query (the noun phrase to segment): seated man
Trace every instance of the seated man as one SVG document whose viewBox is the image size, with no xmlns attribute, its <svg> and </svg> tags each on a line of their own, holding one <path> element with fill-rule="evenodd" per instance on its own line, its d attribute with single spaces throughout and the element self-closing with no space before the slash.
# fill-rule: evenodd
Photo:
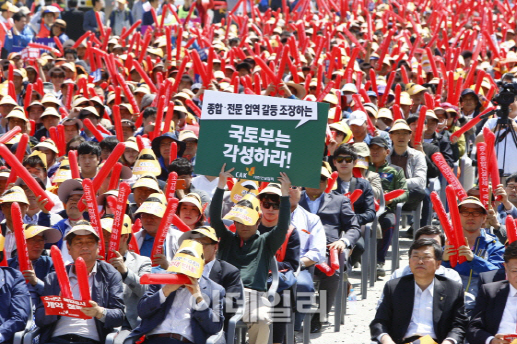
<svg viewBox="0 0 517 344">
<path fill-rule="evenodd" d="M 499 269 L 503 267 L 503 260 L 504 246 L 498 241 L 496 237 L 488 233 L 482 227 L 486 220 L 487 212 L 482 203 L 475 197 L 469 196 L 459 203 L 459 207 L 460 217 L 464 235 L 467 240 L 467 245 L 459 247 L 457 251 L 460 257 L 465 257 L 466 261 L 461 264 L 457 264 L 454 268 L 461 276 L 464 288 L 469 288 L 465 290 L 465 295 L 466 299 L 465 304 L 468 312 L 473 310 L 475 303 L 475 299 L 478 293 L 479 279 L 479 273 Z M 444 251 L 442 264 L 446 267 L 450 269 L 449 257 L 455 250 L 452 245 L 447 245 Z"/>
<path fill-rule="evenodd" d="M 225 219 L 233 220 L 236 228 L 235 233 L 227 229 L 222 220 L 221 215 L 223 199 L 227 178 L 232 178 L 233 168 L 226 172 L 224 163 L 218 181 L 218 185 L 215 191 L 210 211 L 211 224 L 220 239 L 219 257 L 238 268 L 241 272 L 241 276 L 245 289 L 245 303 L 246 313 L 243 320 L 248 323 L 250 344 L 267 344 L 269 337 L 269 325 L 271 321 L 269 314 L 270 304 L 266 296 L 268 273 L 271 260 L 284 242 L 289 226 L 289 195 L 290 181 L 286 174 L 282 173 L 280 178 L 281 186 L 280 208 L 278 225 L 266 233 L 262 234 L 258 231 L 260 220 L 258 207 L 254 207 L 250 201 L 241 201 L 226 215 Z"/>
<path fill-rule="evenodd" d="M 133 217 L 133 220 L 135 220 L 134 214 L 146 199 L 152 194 L 161 192 L 158 181 L 154 176 L 150 175 L 142 175 L 132 186 L 132 190 L 134 203 L 129 204 L 130 213 Z"/>
<path fill-rule="evenodd" d="M 34 225 L 24 225 L 24 235 L 26 239 L 27 250 L 29 259 L 32 265 L 32 269 L 21 272 L 28 282 L 27 286 L 31 295 L 33 308 L 37 306 L 40 300 L 44 287 L 43 279 L 50 273 L 54 271 L 54 267 L 51 258 L 47 255 L 42 255 L 46 243 L 52 244 L 61 240 L 62 235 L 57 229 Z M 19 262 L 17 254 L 16 256 L 8 260 L 8 266 L 19 270 Z"/>
<path fill-rule="evenodd" d="M 347 249 L 353 248 L 361 235 L 357 217 L 352 210 L 350 201 L 346 196 L 330 193 L 324 193 L 331 175 L 327 167 L 322 166 L 321 171 L 319 188 L 307 188 L 302 192 L 299 205 L 306 210 L 319 216 L 323 225 L 326 236 L 326 241 L 328 250 L 335 249 L 340 253 Z M 326 312 L 329 313 L 334 303 L 337 292 L 339 279 L 339 270 L 329 277 L 317 269 L 314 274 L 321 280 L 320 285 L 320 290 L 326 291 L 326 300 L 320 300 L 320 302 L 326 302 Z M 319 321 L 319 312 L 313 318 L 313 332 L 320 328 Z"/>
<path fill-rule="evenodd" d="M 504 338 L 506 335 L 515 334 L 517 325 L 515 314 L 515 298 L 517 291 L 517 242 L 514 242 L 506 248 L 504 255 L 504 265 L 507 272 L 507 279 L 481 286 L 477 297 L 473 315 L 468 327 L 467 338 L 470 344 L 508 344 L 512 341 Z"/>
<path fill-rule="evenodd" d="M 169 271 L 178 272 L 187 275 L 190 280 L 190 284 L 176 284 L 152 285 L 140 301 L 138 305 L 138 314 L 142 320 L 141 324 L 130 334 L 130 338 L 139 338 L 145 335 L 145 344 L 160 344 L 165 343 L 178 344 L 182 342 L 200 344 L 204 344 L 208 338 L 221 330 L 223 326 L 223 301 L 225 292 L 222 287 L 204 276 L 203 245 L 199 242 L 192 240 L 184 240 L 172 262 Z M 196 269 L 193 264 L 188 265 L 188 269 L 183 267 L 193 260 L 198 267 Z"/>
<path fill-rule="evenodd" d="M 0 269 L 0 301 L 0 317 L 0 343 L 12 343 L 14 334 L 25 329 L 30 314 L 31 300 L 25 279 L 21 272 L 17 269 L 2 266 Z M 0 234 L 0 261 L 4 261 L 4 246 L 5 238 Z"/>
<path fill-rule="evenodd" d="M 388 156 L 387 159 L 390 164 L 400 167 L 403 170 L 409 192 L 402 210 L 411 211 L 415 210 L 426 195 L 425 191 L 427 178 L 427 172 L 428 168 L 426 162 L 426 155 L 422 152 L 408 146 L 412 135 L 412 131 L 405 120 L 396 120 L 389 133 L 393 143 L 393 149 Z M 413 232 L 412 227 L 409 227 L 408 232 L 412 238 Z M 417 228 L 421 224 L 415 224 Z"/>
<path fill-rule="evenodd" d="M 137 312 L 137 306 L 139 301 L 148 289 L 148 285 L 144 284 L 140 284 L 140 277 L 144 274 L 151 273 L 151 260 L 147 257 L 145 257 L 128 250 L 130 240 L 132 235 L 131 228 L 132 223 L 128 215 L 124 215 L 124 221 L 121 234 L 119 252 L 115 251 L 116 257 L 108 261 L 121 275 L 123 283 L 123 295 L 125 307 L 125 313 L 130 329 L 136 328 L 140 322 Z M 101 225 L 103 229 L 105 248 L 105 252 L 108 252 L 111 237 L 113 222 L 113 215 L 106 215 L 101 221 Z M 124 327 L 128 327 L 126 323 Z"/>
<path fill-rule="evenodd" d="M 298 231 L 300 238 L 300 261 L 301 269 L 297 277 L 297 291 L 296 300 L 306 302 L 310 301 L 310 297 L 307 293 L 312 295 L 315 291 L 312 275 L 308 269 L 313 265 L 326 261 L 326 240 L 324 228 L 319 217 L 309 212 L 299 205 L 301 194 L 301 187 L 291 187 L 289 191 L 290 196 L 291 216 L 291 223 Z M 301 330 L 301 325 L 307 309 L 309 305 L 301 305 L 297 307 L 294 327 L 295 331 Z"/>
<path fill-rule="evenodd" d="M 37 326 L 41 328 L 40 343 L 66 344 L 73 343 L 104 343 L 108 334 L 123 324 L 124 314 L 122 279 L 119 272 L 111 265 L 101 260 L 97 260 L 99 252 L 99 237 L 97 233 L 91 226 L 89 222 L 82 220 L 66 234 L 65 238 L 68 250 L 74 261 L 81 256 L 84 260 L 89 274 L 88 278 L 91 291 L 90 307 L 85 307 L 80 310 L 92 319 L 81 319 L 62 316 L 46 315 L 43 303 L 38 304 L 35 316 Z M 60 295 L 60 288 L 56 273 L 51 273 L 45 279 L 45 285 L 42 296 Z M 69 277 L 71 289 L 74 299 L 81 300 L 77 277 L 73 265 L 68 265 L 66 269 Z"/>
<path fill-rule="evenodd" d="M 78 221 L 89 219 L 87 212 L 79 212 L 78 204 L 84 192 L 81 180 L 77 179 L 67 179 L 58 187 L 58 196 L 63 203 L 65 208 L 64 214 L 61 213 L 64 218 L 51 227 L 58 229 L 61 232 L 63 237 L 76 225 Z M 56 245 L 61 249 L 62 254 L 65 265 L 74 262 L 68 251 L 66 243 L 64 240 L 60 240 Z M 50 246 L 46 246 L 47 249 L 50 249 Z"/>
<path fill-rule="evenodd" d="M 376 214 L 374 200 L 374 192 L 367 179 L 363 178 L 357 178 L 353 176 L 353 170 L 358 159 L 358 155 L 353 145 L 346 144 L 342 144 L 334 151 L 333 158 L 333 162 L 338 172 L 337 187 L 333 192 L 336 194 L 342 194 L 351 193 L 357 190 L 362 190 L 362 194 L 352 205 L 358 221 L 359 226 L 363 226 L 374 221 Z M 351 266 L 360 261 L 361 256 L 364 251 L 364 233 L 362 233 L 354 248 L 351 257 Z M 368 163 L 364 160 L 362 161 L 368 169 Z"/>
<path fill-rule="evenodd" d="M 20 207 L 22 218 L 24 217 L 28 209 L 29 203 L 23 190 L 17 186 L 13 186 L 13 187 L 5 191 L 0 198 L 0 206 L 5 218 L 1 223 L 0 221 L 1 234 L 5 239 L 4 252 L 7 259 L 11 258 L 13 253 L 16 249 L 16 243 L 12 218 L 11 209 L 13 202 L 17 202 Z"/>
<path fill-rule="evenodd" d="M 435 240 L 441 247 L 445 247 L 445 238 L 444 234 L 439 227 L 435 226 L 424 226 L 416 231 L 414 238 L 414 242 L 420 239 L 428 239 Z M 457 272 L 454 269 L 446 268 L 442 265 L 436 270 L 436 275 L 441 275 L 448 278 L 461 284 L 462 282 L 461 278 Z M 411 269 L 409 265 L 394 271 L 390 277 L 390 280 L 396 279 L 410 274 L 412 273 Z"/>
<path fill-rule="evenodd" d="M 291 288 L 296 281 L 294 274 L 298 269 L 300 258 L 300 239 L 298 230 L 294 226 L 290 226 L 284 242 L 281 248 L 277 251 L 276 256 L 278 264 L 278 270 L 281 275 L 278 290 L 280 301 L 275 307 L 279 308 L 279 313 L 285 309 L 284 302 L 285 296 L 284 292 L 288 292 L 287 289 Z M 260 207 L 262 214 L 258 230 L 262 234 L 268 233 L 278 225 L 281 191 L 281 185 L 276 183 L 269 183 L 259 194 L 257 198 L 260 202 Z M 286 331 L 286 323 L 278 321 L 273 323 L 273 343 L 283 343 Z M 251 195 L 246 195 L 244 199 L 248 197 L 256 198 Z"/>
<path fill-rule="evenodd" d="M 155 193 L 150 195 L 142 205 L 138 209 L 135 213 L 135 215 L 141 214 L 140 215 L 142 226 L 141 230 L 135 234 L 135 238 L 138 244 L 141 256 L 142 255 L 150 258 L 155 237 L 158 231 L 159 226 L 165 212 L 166 206 L 162 202 L 164 198 L 162 194 L 157 194 Z"/>
<path fill-rule="evenodd" d="M 216 258 L 219 246 L 219 241 L 213 228 L 208 226 L 202 226 L 193 230 L 183 233 L 178 240 L 178 246 L 180 246 L 184 240 L 192 239 L 198 241 L 203 245 L 203 249 L 205 264 L 203 271 L 203 275 L 224 288 L 226 295 L 226 301 L 223 309 L 225 328 L 226 330 L 229 321 L 237 308 L 237 300 L 242 298 L 240 272 L 237 268 L 225 261 Z"/>
<path fill-rule="evenodd" d="M 370 325 L 371 339 L 383 344 L 402 343 L 410 343 L 424 336 L 428 336 L 438 343 L 463 343 L 467 318 L 464 312 L 463 286 L 442 276 L 436 275 L 436 271 L 441 264 L 442 250 L 436 241 L 428 239 L 419 239 L 410 246 L 409 253 L 409 264 L 413 274 L 387 282 L 384 288 L 384 298 L 377 311 L 375 318 Z"/>
</svg>

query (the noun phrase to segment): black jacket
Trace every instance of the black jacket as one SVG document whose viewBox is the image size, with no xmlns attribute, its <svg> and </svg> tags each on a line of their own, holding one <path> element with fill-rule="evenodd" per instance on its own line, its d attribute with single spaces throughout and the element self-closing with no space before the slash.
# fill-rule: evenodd
<svg viewBox="0 0 517 344">
<path fill-rule="evenodd" d="M 218 284 L 224 288 L 226 292 L 226 298 L 233 300 L 233 309 L 237 309 L 238 305 L 237 300 L 242 299 L 242 293 L 240 275 L 240 271 L 232 265 L 222 260 L 216 259 L 209 275 L 210 280 Z M 224 308 L 223 309 L 225 328 L 226 330 L 229 321 L 235 312 L 228 311 L 226 307 L 226 303 L 223 303 Z"/>
<path fill-rule="evenodd" d="M 358 178 L 352 177 L 349 188 L 349 192 L 351 193 L 358 189 L 362 190 L 364 192 L 362 194 L 353 205 L 353 208 L 360 226 L 364 225 L 371 222 L 375 219 L 376 214 L 375 210 L 374 197 L 373 189 L 367 180 L 362 178 Z M 337 186 L 336 190 L 333 190 L 333 193 L 338 194 L 342 194 L 346 193 L 343 186 L 343 181 L 338 177 L 336 182 Z"/>
<path fill-rule="evenodd" d="M 468 327 L 467 338 L 470 344 L 485 344 L 487 338 L 498 333 L 499 326 L 501 321 L 510 289 L 510 283 L 506 280 L 496 282 L 483 285 L 478 294 L 476 299 L 476 303 L 471 320 Z"/>
<path fill-rule="evenodd" d="M 414 305 L 415 283 L 413 274 L 397 279 L 391 280 L 386 283 L 383 291 L 384 297 L 377 311 L 375 318 L 370 324 L 371 338 L 373 341 L 377 341 L 377 337 L 383 333 L 389 334 L 395 343 L 401 343 L 405 336 L 411 320 Z M 462 285 L 446 278 L 442 276 L 436 275 L 434 281 L 433 308 L 433 322 L 435 335 L 438 343 L 442 342 L 447 338 L 454 338 L 458 343 L 462 343 L 465 335 L 465 328 L 467 325 L 467 317 L 464 311 L 464 293 Z"/>
<path fill-rule="evenodd" d="M 72 9 L 67 11 L 62 14 L 62 19 L 67 23 L 66 33 L 69 37 L 75 41 L 79 39 L 85 32 L 83 28 L 84 12 L 77 9 Z"/>
</svg>

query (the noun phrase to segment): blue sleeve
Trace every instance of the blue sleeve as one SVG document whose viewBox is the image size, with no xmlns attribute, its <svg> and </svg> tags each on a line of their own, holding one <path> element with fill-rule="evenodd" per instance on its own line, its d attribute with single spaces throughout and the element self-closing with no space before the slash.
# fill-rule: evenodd
<svg viewBox="0 0 517 344">
<path fill-rule="evenodd" d="M 212 307 L 207 307 L 203 305 L 204 301 L 200 302 L 198 305 L 202 310 L 197 310 L 195 306 L 192 316 L 198 323 L 208 335 L 214 335 L 218 333 L 222 328 L 224 323 L 223 306 L 223 301 L 225 298 L 225 293 L 224 289 L 217 290 L 213 287 L 212 294 L 208 297 L 212 298 L 215 293 L 219 294 L 216 298 L 212 299 Z M 218 303 L 214 305 L 214 299 Z"/>
<path fill-rule="evenodd" d="M 6 50 L 10 52 L 12 50 L 13 42 L 13 36 L 9 36 L 6 34 L 5 36 L 4 47 Z"/>
<path fill-rule="evenodd" d="M 0 326 L 0 332 L 6 342 L 9 342 L 16 332 L 22 331 L 26 327 L 30 312 L 30 295 L 25 281 L 22 274 L 15 270 L 10 271 L 4 270 L 5 278 L 5 286 L 9 290 L 0 292 L 2 302 L 2 307 L 8 307 L 7 311 L 4 310 L 2 313 L 6 312 L 7 316 L 4 322 Z"/>
<path fill-rule="evenodd" d="M 87 12 L 86 12 L 84 16 L 83 29 L 85 31 L 89 31 L 96 32 L 97 26 L 97 24 L 94 12 L 95 11 L 91 10 Z"/>
<path fill-rule="evenodd" d="M 17 36 L 20 45 L 25 47 L 33 40 L 34 36 L 32 33 L 32 32 L 29 28 L 29 30 L 24 29 L 21 34 Z"/>
<path fill-rule="evenodd" d="M 134 23 L 134 19 L 133 16 L 131 12 L 128 12 L 128 17 L 130 24 L 131 25 L 135 24 Z"/>
<path fill-rule="evenodd" d="M 491 243 L 487 249 L 488 256 L 486 260 L 476 255 L 474 256 L 474 260 L 469 263 L 471 267 L 475 272 L 479 273 L 498 269 L 503 268 L 504 261 L 503 256 L 505 249 L 503 245 L 496 241 L 497 242 Z"/>
</svg>

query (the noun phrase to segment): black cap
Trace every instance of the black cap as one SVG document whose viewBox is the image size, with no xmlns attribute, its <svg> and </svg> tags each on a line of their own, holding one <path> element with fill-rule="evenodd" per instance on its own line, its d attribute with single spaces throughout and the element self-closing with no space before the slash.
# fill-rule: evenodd
<svg viewBox="0 0 517 344">
<path fill-rule="evenodd" d="M 389 145 L 386 139 L 382 137 L 378 136 L 371 138 L 371 140 L 369 146 L 376 145 L 377 145 L 385 149 L 389 149 Z"/>
</svg>

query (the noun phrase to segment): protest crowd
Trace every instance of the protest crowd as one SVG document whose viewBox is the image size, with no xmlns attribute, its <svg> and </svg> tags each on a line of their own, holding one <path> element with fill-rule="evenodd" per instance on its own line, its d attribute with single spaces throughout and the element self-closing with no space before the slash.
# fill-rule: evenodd
<svg viewBox="0 0 517 344">
<path fill-rule="evenodd" d="M 342 342 L 508 344 L 517 341 L 517 3 L 513 0 L 383 0 L 180 0 L 90 0 L 13 0 L 0 3 L 1 84 L 0 91 L 0 343 L 172 343 L 309 344 L 309 335 L 333 325 L 339 331 L 352 290 L 347 275 L 360 270 L 362 299 L 375 283 L 385 286 L 369 326 L 371 338 L 343 338 Z M 410 238 L 409 265 L 399 268 L 400 238 Z M 328 323 L 333 310 L 335 324 Z"/>
</svg>

